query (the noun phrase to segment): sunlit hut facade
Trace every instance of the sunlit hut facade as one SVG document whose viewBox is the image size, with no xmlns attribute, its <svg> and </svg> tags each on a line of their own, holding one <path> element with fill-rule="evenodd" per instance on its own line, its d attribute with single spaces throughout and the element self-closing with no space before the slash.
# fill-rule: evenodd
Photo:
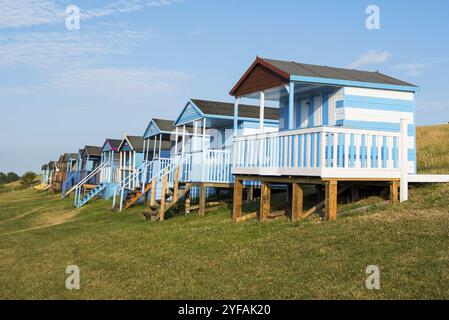
<svg viewBox="0 0 449 320">
<path fill-rule="evenodd" d="M 270 213 L 270 186 L 274 183 L 284 183 L 289 186 L 291 216 L 293 220 L 303 218 L 302 186 L 306 184 L 325 185 L 325 201 L 318 206 L 325 204 L 325 216 L 331 220 L 336 219 L 338 194 L 355 184 L 382 183 L 390 187 L 392 202 L 398 201 L 398 187 L 401 180 L 401 200 L 407 200 L 407 176 L 416 172 L 416 157 L 414 111 L 416 86 L 380 73 L 354 70 L 267 59 L 258 57 L 229 93 L 235 97 L 235 117 L 238 118 L 240 98 L 259 99 L 260 111 L 260 129 L 264 126 L 265 101 L 278 102 L 280 115 L 279 132 L 242 137 L 238 135 L 234 140 L 235 154 L 233 172 L 235 178 L 233 218 L 236 222 L 242 217 L 241 183 L 249 178 L 259 180 L 262 185 L 262 195 L 260 219 L 265 220 Z"/>
</svg>

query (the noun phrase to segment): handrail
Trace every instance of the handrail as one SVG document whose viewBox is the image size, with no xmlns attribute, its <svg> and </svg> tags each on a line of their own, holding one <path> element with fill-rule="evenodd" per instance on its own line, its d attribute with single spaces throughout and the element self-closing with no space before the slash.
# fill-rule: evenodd
<svg viewBox="0 0 449 320">
<path fill-rule="evenodd" d="M 76 176 L 80 174 L 79 171 L 72 171 L 67 173 L 66 179 L 63 183 L 61 189 L 61 198 L 64 198 L 66 195 L 67 189 L 69 184 Z M 74 182 L 73 185 L 75 184 Z"/>
<path fill-rule="evenodd" d="M 163 177 L 164 177 L 169 174 L 177 167 L 183 164 L 189 160 L 192 156 L 192 154 L 183 154 L 185 155 L 181 156 L 179 161 L 172 161 L 165 167 L 160 169 L 158 172 L 157 177 L 158 175 L 157 181 L 161 181 Z"/>
<path fill-rule="evenodd" d="M 123 201 L 124 189 L 128 186 L 130 186 L 132 181 L 133 181 L 141 174 L 145 171 L 151 174 L 152 172 L 153 171 L 148 169 L 152 169 L 153 165 L 153 161 L 148 162 L 148 161 L 142 163 L 140 167 L 134 172 L 123 179 L 113 190 L 113 206 L 111 207 L 115 208 L 116 198 L 118 192 L 120 192 L 120 208 L 122 205 Z"/>
<path fill-rule="evenodd" d="M 83 179 L 74 186 L 68 191 L 67 191 L 65 195 L 67 196 L 72 192 L 77 189 L 81 186 L 83 185 L 90 179 L 99 172 L 102 168 L 103 168 L 110 164 L 107 162 L 103 162 Z"/>
<path fill-rule="evenodd" d="M 74 187 L 76 192 L 75 193 L 75 197 L 74 202 L 76 206 L 78 206 L 78 202 L 80 197 L 81 197 L 81 187 L 85 184 L 93 177 L 101 171 L 102 169 L 110 164 L 109 162 L 103 162 L 83 179 Z"/>
<path fill-rule="evenodd" d="M 264 133 L 260 133 L 242 136 L 236 137 L 234 139 L 235 142 L 245 141 L 252 140 L 257 140 L 269 138 L 283 137 L 287 136 L 296 135 L 316 133 L 349 133 L 362 134 L 379 135 L 397 137 L 401 136 L 399 131 L 387 131 L 366 129 L 350 128 L 346 127 L 324 126 L 320 127 L 308 128 L 304 128 L 292 130 L 280 131 Z"/>
<path fill-rule="evenodd" d="M 127 182 L 123 181 L 121 184 L 114 188 L 113 205 L 112 207 L 115 208 L 116 204 L 116 197 L 119 192 L 120 194 L 120 202 L 119 211 L 121 211 L 123 206 L 124 190 L 126 186 L 130 184 L 131 178 L 134 179 L 140 174 L 146 171 L 148 175 L 144 182 L 156 179 L 156 182 L 160 182 L 165 176 L 171 174 L 175 168 L 183 164 L 191 158 L 191 155 L 185 155 L 178 161 L 174 160 L 170 158 L 159 158 L 152 161 L 143 163 L 139 169 L 133 174 L 128 176 L 125 180 L 129 180 Z M 162 163 L 167 162 L 168 164 L 164 166 L 160 166 L 158 172 L 153 175 L 153 167 L 156 162 Z"/>
</svg>

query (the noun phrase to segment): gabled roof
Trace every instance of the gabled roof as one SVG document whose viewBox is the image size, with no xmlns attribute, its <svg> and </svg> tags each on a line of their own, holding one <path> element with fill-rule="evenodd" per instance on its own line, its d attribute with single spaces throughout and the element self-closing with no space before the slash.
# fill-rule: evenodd
<svg viewBox="0 0 449 320">
<path fill-rule="evenodd" d="M 94 157 L 101 157 L 101 147 L 97 146 L 85 146 L 82 153 L 84 155 L 88 155 Z"/>
<path fill-rule="evenodd" d="M 77 153 L 69 153 L 68 156 L 70 160 L 76 160 L 77 158 Z"/>
<path fill-rule="evenodd" d="M 121 143 L 121 140 L 119 139 L 107 139 L 107 140 L 113 149 L 117 149 L 117 151 Z"/>
<path fill-rule="evenodd" d="M 110 147 L 112 151 L 118 151 L 119 148 L 122 141 L 123 140 L 117 139 L 111 139 L 109 138 L 105 140 L 105 143 L 104 143 L 102 148 L 100 149 L 103 151 L 107 143 Z"/>
<path fill-rule="evenodd" d="M 120 144 L 119 149 L 121 149 L 124 143 L 127 142 L 133 150 L 139 152 L 143 152 L 143 150 L 144 140 L 142 136 L 135 136 L 125 135 L 124 139 L 122 140 Z"/>
<path fill-rule="evenodd" d="M 213 101 L 196 99 L 191 99 L 181 113 L 177 120 L 175 124 L 177 124 L 182 115 L 184 111 L 188 107 L 192 104 L 196 108 L 198 112 L 202 117 L 217 118 L 225 118 L 232 119 L 234 116 L 234 103 Z M 259 107 L 253 105 L 239 104 L 238 117 L 240 119 L 244 118 L 247 119 L 259 119 L 260 113 Z M 265 107 L 264 116 L 266 120 L 279 121 L 279 108 Z"/>
<path fill-rule="evenodd" d="M 161 133 L 170 134 L 175 131 L 174 121 L 172 120 L 167 120 L 163 119 L 153 118 L 148 125 L 144 133 L 143 137 L 146 138 L 153 136 Z"/>
<path fill-rule="evenodd" d="M 160 131 L 170 133 L 174 131 L 175 129 L 173 120 L 169 120 L 159 119 L 154 118 L 152 119 L 156 125 L 160 130 Z"/>
<path fill-rule="evenodd" d="M 251 86 L 258 87 L 257 80 L 257 75 L 252 73 L 260 67 L 266 71 L 272 73 L 273 79 L 269 80 L 265 79 L 268 83 L 273 83 L 273 87 L 277 86 L 281 83 L 287 83 L 296 79 L 301 80 L 301 79 L 319 83 L 320 79 L 322 80 L 326 79 L 325 83 L 329 83 L 335 80 L 345 81 L 350 84 L 365 83 L 367 87 L 377 84 L 398 87 L 398 91 L 402 87 L 407 91 L 418 87 L 412 84 L 386 75 L 378 72 L 374 72 L 341 68 L 316 65 L 287 61 L 268 59 L 257 57 L 251 66 L 231 90 L 229 94 L 236 96 L 240 88 L 249 78 L 253 77 Z M 249 93 L 250 88 L 246 88 L 244 94 Z M 270 75 L 264 74 L 265 78 Z M 259 75 L 260 79 L 263 76 Z"/>
</svg>

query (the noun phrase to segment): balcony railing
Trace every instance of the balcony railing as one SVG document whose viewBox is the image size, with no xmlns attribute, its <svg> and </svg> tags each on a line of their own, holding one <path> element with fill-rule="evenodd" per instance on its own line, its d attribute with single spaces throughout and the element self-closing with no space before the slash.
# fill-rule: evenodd
<svg viewBox="0 0 449 320">
<path fill-rule="evenodd" d="M 401 158 L 400 148 L 401 132 L 393 132 L 355 129 L 340 127 L 320 127 L 316 128 L 303 129 L 239 137 L 234 140 L 234 154 L 232 174 L 278 176 L 313 176 L 325 178 L 399 178 L 401 174 L 400 170 Z"/>
<path fill-rule="evenodd" d="M 205 150 L 200 152 L 194 152 L 189 160 L 183 166 L 181 172 L 181 181 L 186 182 L 220 183 L 230 183 L 234 180 L 231 172 L 232 162 L 232 151 L 228 150 Z"/>
</svg>

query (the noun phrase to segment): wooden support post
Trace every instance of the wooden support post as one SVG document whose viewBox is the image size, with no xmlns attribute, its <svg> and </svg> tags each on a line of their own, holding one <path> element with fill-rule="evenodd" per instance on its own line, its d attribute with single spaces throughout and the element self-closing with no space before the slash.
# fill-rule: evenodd
<svg viewBox="0 0 449 320">
<path fill-rule="evenodd" d="M 240 180 L 236 178 L 234 182 L 233 199 L 233 203 L 232 218 L 233 222 L 237 222 L 240 217 L 241 217 L 242 209 L 242 202 L 243 184 L 242 180 Z"/>
<path fill-rule="evenodd" d="M 395 204 L 399 203 L 399 182 L 396 180 L 395 180 L 391 182 L 390 187 L 390 200 L 391 204 Z"/>
<path fill-rule="evenodd" d="M 271 192 L 269 182 L 265 181 L 261 181 L 261 193 L 260 210 L 260 214 L 259 219 L 261 222 L 266 221 L 270 212 Z"/>
<path fill-rule="evenodd" d="M 156 178 L 153 178 L 151 182 L 152 186 L 151 187 L 150 202 L 150 206 L 155 206 L 156 187 Z"/>
<path fill-rule="evenodd" d="M 293 183 L 292 186 L 292 209 L 291 218 L 292 222 L 298 221 L 302 219 L 303 209 L 303 189 L 301 185 L 297 183 Z"/>
<path fill-rule="evenodd" d="M 206 188 L 202 183 L 200 186 L 199 207 L 199 214 L 200 216 L 204 216 L 205 215 L 206 199 Z"/>
<path fill-rule="evenodd" d="M 175 169 L 174 178 L 174 190 L 173 201 L 175 204 L 178 200 L 179 194 L 178 189 L 179 191 L 179 167 L 178 165 Z"/>
<path fill-rule="evenodd" d="M 163 221 L 164 220 L 165 212 L 165 205 L 166 201 L 165 196 L 166 198 L 167 177 L 169 175 L 165 174 L 162 179 L 162 183 L 161 198 L 161 202 L 160 209 L 159 213 L 160 221 Z"/>
<path fill-rule="evenodd" d="M 190 214 L 191 198 L 191 196 L 190 189 L 186 192 L 185 197 L 185 214 L 188 215 Z"/>
<path fill-rule="evenodd" d="M 251 185 L 247 187 L 247 201 L 248 203 L 252 203 L 254 199 L 254 186 Z"/>
<path fill-rule="evenodd" d="M 338 195 L 337 186 L 337 180 L 330 180 L 326 182 L 326 191 L 325 207 L 326 219 L 329 221 L 335 221 L 337 217 L 337 193 Z"/>
<path fill-rule="evenodd" d="M 360 197 L 359 199 L 359 190 L 358 186 L 352 186 L 351 189 L 351 198 L 352 202 L 356 202 L 359 201 Z"/>
</svg>

